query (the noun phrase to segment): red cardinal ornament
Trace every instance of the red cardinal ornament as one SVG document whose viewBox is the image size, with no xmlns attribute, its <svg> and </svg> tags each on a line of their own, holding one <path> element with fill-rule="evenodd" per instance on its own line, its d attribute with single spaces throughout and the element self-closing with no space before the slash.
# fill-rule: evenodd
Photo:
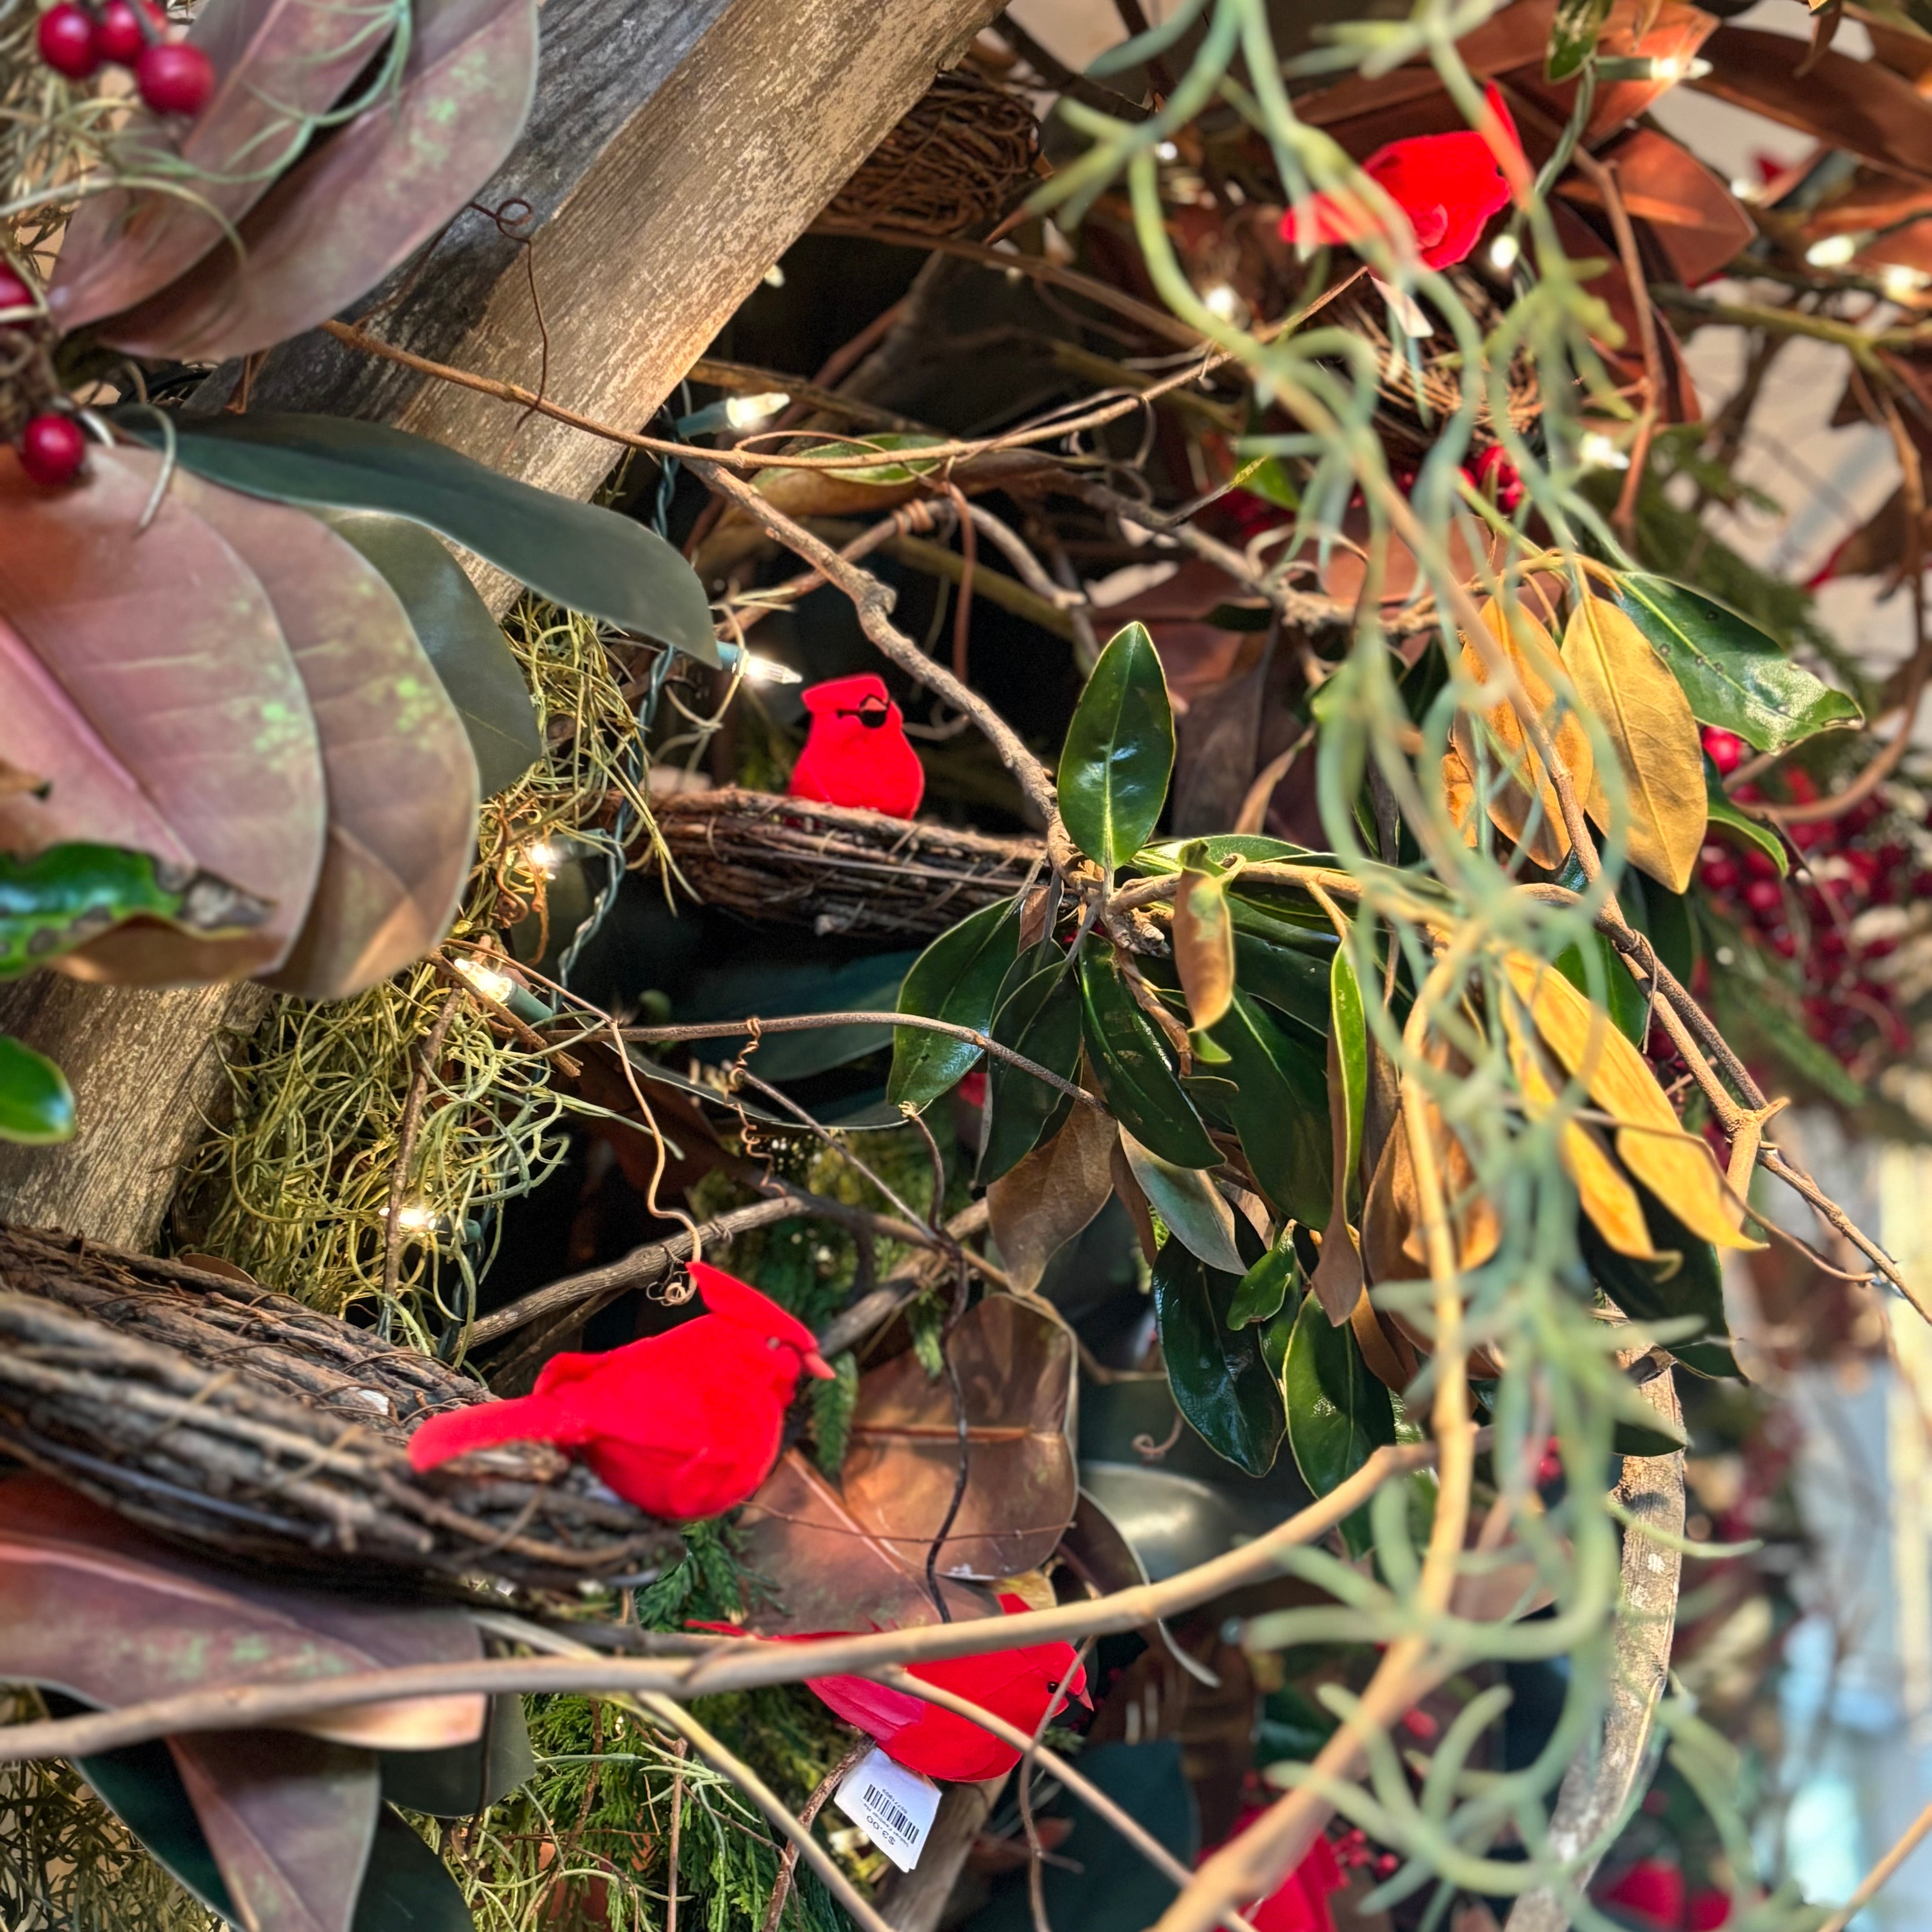
<svg viewBox="0 0 1932 1932">
<path fill-rule="evenodd" d="M 515 1441 L 542 1441 L 577 1454 L 613 1491 L 652 1516 L 676 1523 L 718 1515 L 748 1499 L 770 1472 L 780 1452 L 782 1421 L 801 1373 L 832 1378 L 811 1331 L 757 1289 L 702 1262 L 690 1268 L 709 1314 L 605 1354 L 560 1354 L 544 1364 L 531 1395 L 434 1415 L 416 1430 L 407 1445 L 412 1467 L 423 1472 L 472 1450 Z"/>
<path fill-rule="evenodd" d="M 1362 163 L 1363 170 L 1388 195 L 1408 220 L 1423 264 L 1438 270 L 1463 261 L 1474 249 L 1489 220 L 1510 200 L 1510 190 L 1487 140 L 1474 129 L 1412 137 L 1386 144 Z M 1344 206 L 1329 195 L 1318 195 L 1303 207 L 1290 209 L 1281 224 L 1282 239 L 1308 243 L 1350 244 L 1378 229 L 1366 208 Z M 1512 145 L 1520 147 L 1516 128 L 1499 91 L 1491 82 L 1484 98 Z"/>
<path fill-rule="evenodd" d="M 1336 1932 L 1328 1897 L 1346 1882 L 1334 1848 L 1324 1836 L 1318 1835 L 1300 1862 L 1269 1896 L 1245 1907 L 1244 1914 L 1258 1932 Z M 1240 1835 L 1267 1814 L 1264 1807 L 1244 1810 L 1223 1845 Z M 1219 1846 L 1203 1849 L 1200 1863 Z"/>
<path fill-rule="evenodd" d="M 806 1679 L 806 1685 L 838 1715 L 872 1736 L 895 1761 L 936 1780 L 976 1782 L 1002 1775 L 1018 1762 L 1020 1751 L 976 1724 L 904 1692 L 857 1676 L 835 1676 Z M 1087 1702 L 1085 1672 L 1072 1645 L 1058 1642 L 905 1666 L 910 1676 L 961 1696 L 1031 1735 L 1052 1700 Z M 998 1600 L 1007 1614 L 1024 1613 L 1030 1606 L 1018 1595 L 1004 1594 Z M 787 1636 L 781 1641 L 808 1642 L 852 1633 L 821 1632 Z M 712 1624 L 697 1627 L 743 1635 L 734 1625 Z"/>
<path fill-rule="evenodd" d="M 840 806 L 862 807 L 902 819 L 914 814 L 922 798 L 925 777 L 919 758 L 904 735 L 903 716 L 878 676 L 865 674 L 824 682 L 804 690 L 802 698 L 812 719 L 807 742 L 791 773 L 790 795 Z"/>
</svg>

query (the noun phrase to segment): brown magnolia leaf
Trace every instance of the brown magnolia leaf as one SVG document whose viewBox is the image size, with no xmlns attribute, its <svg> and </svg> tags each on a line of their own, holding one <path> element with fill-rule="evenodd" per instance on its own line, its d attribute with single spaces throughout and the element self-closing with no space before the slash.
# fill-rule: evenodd
<svg viewBox="0 0 1932 1932">
<path fill-rule="evenodd" d="M 1616 1121 L 1616 1151 L 1630 1174 L 1667 1205 L 1692 1233 L 1718 1246 L 1750 1250 L 1760 1246 L 1735 1229 L 1713 1157 L 1702 1139 L 1684 1130 L 1648 1064 L 1601 1009 L 1591 1003 L 1557 971 L 1522 952 L 1506 954 L 1503 968 L 1511 988 L 1528 1008 L 1540 1037 L 1569 1073 L 1581 1080 L 1594 1103 Z"/>
<path fill-rule="evenodd" d="M 1613 173 L 1618 192 L 1630 218 L 1646 223 L 1677 280 L 1688 286 L 1696 286 L 1726 266 L 1756 238 L 1756 227 L 1725 182 L 1676 142 L 1654 128 L 1633 130 L 1599 158 Z M 1573 201 L 1598 209 L 1605 207 L 1602 191 L 1592 176 L 1574 172 L 1565 178 L 1558 191 Z"/>
<path fill-rule="evenodd" d="M 236 493 L 178 472 L 170 487 L 239 554 L 268 595 L 302 680 L 320 740 L 328 810 L 328 844 L 308 915 L 291 954 L 266 982 L 310 999 L 343 999 L 390 976 L 434 948 L 452 923 L 475 854 L 477 785 L 476 762 L 462 722 L 388 581 L 324 523 L 300 510 Z M 136 466 L 158 470 L 160 457 L 130 452 Z"/>
<path fill-rule="evenodd" d="M 947 1378 L 932 1379 L 910 1350 L 862 1377 L 841 1480 L 836 1486 L 795 1452 L 788 1452 L 742 1513 L 746 1562 L 776 1586 L 780 1607 L 757 1621 L 766 1634 L 890 1627 L 936 1620 L 925 1576 L 929 1550 L 951 1504 L 960 1457 L 956 1420 Z M 1052 1554 L 1076 1512 L 1078 1481 L 1070 1434 L 1078 1354 L 1070 1332 L 1039 1304 L 994 1294 L 968 1312 L 948 1337 L 947 1352 L 963 1388 L 968 1426 L 968 1479 L 952 1528 L 940 1552 L 936 1571 L 955 1616 L 986 1614 L 995 1606 L 989 1594 L 974 1591 L 962 1579 L 991 1580 L 1039 1568 Z"/>
<path fill-rule="evenodd" d="M 1490 683 L 1490 658 L 1498 655 L 1509 664 L 1581 799 L 1588 796 L 1594 779 L 1594 760 L 1587 732 L 1573 706 L 1564 706 L 1560 720 L 1552 677 L 1562 661 L 1546 628 L 1520 604 L 1506 611 L 1498 598 L 1487 599 L 1480 611 L 1487 650 L 1465 635 L 1462 639 L 1464 668 L 1472 677 Z M 1514 704 L 1505 699 L 1486 712 L 1486 723 L 1508 761 L 1506 782 L 1493 790 L 1490 807 L 1491 820 L 1511 840 L 1520 840 L 1530 818 L 1532 791 L 1542 806 L 1542 820 L 1527 848 L 1537 863 L 1553 870 L 1570 852 L 1570 841 L 1556 788 L 1532 744 Z M 1478 770 L 1472 742 L 1465 737 L 1457 745 L 1471 772 Z"/>
<path fill-rule="evenodd" d="M 1559 1157 L 1578 1191 L 1582 1209 L 1610 1246 L 1618 1252 L 1648 1260 L 1658 1259 L 1636 1192 L 1591 1129 L 1573 1120 L 1564 1124 L 1558 1142 Z M 1506 1000 L 1502 1014 L 1513 1067 L 1530 1118 L 1539 1120 L 1556 1105 L 1558 1096 L 1520 1010 Z"/>
<path fill-rule="evenodd" d="M 68 331 L 142 301 L 223 243 L 225 229 L 255 204 L 308 137 L 308 118 L 332 106 L 375 52 L 370 10 L 360 0 L 211 0 L 199 13 L 188 37 L 214 64 L 217 85 L 208 104 L 182 133 L 181 122 L 140 113 L 123 137 L 129 171 L 175 174 L 171 187 L 118 189 L 82 200 L 65 234 L 46 302 L 57 322 Z"/>
<path fill-rule="evenodd" d="M 1130 1215 L 1144 1258 L 1150 1267 L 1159 1250 L 1148 1203 L 1127 1160 L 1124 1148 L 1117 1137 L 1110 1152 L 1110 1172 L 1114 1191 Z"/>
<path fill-rule="evenodd" d="M 1439 770 L 1440 795 L 1443 807 L 1465 844 L 1474 848 L 1479 841 L 1474 779 L 1464 753 L 1453 735 L 1450 742 L 1445 748 Z"/>
<path fill-rule="evenodd" d="M 268 1729 L 178 1735 L 167 1741 L 198 1820 L 244 1925 L 267 1932 L 350 1932 L 382 1804 L 379 1763 L 370 1751 Z"/>
<path fill-rule="evenodd" d="M 1173 904 L 1172 937 L 1176 967 L 1186 998 L 1192 1025 L 1198 1031 L 1211 1028 L 1225 1016 L 1233 1000 L 1235 977 L 1234 934 L 1224 884 L 1221 877 L 1184 867 L 1177 882 Z"/>
<path fill-rule="evenodd" d="M 262 925 L 233 937 L 202 938 L 158 924 L 131 924 L 93 940 L 58 962 L 73 976 L 160 985 L 272 970 L 286 956 L 303 923 L 322 864 L 326 809 L 320 745 L 304 687 L 271 604 L 258 580 L 217 533 L 171 493 L 142 532 L 153 470 L 121 451 L 93 450 L 84 483 L 51 493 L 26 479 L 12 450 L 0 451 L 0 758 L 46 775 L 46 793 L 0 797 L 0 848 L 27 854 L 68 840 L 125 846 L 218 876 L 271 904 Z"/>
<path fill-rule="evenodd" d="M 283 1684 L 416 1663 L 472 1661 L 482 1654 L 476 1626 L 459 1610 L 386 1606 L 281 1587 L 190 1557 L 47 1477 L 24 1474 L 0 1481 L 0 1680 L 46 1684 L 106 1709 L 188 1690 L 239 1684 Z M 369 1748 L 434 1749 L 472 1741 L 482 1729 L 485 1700 L 469 1694 L 398 1700 L 289 1720 L 282 1728 Z"/>
<path fill-rule="evenodd" d="M 1676 893 L 1686 890 L 1703 842 L 1708 821 L 1708 797 L 1699 730 L 1683 689 L 1660 655 L 1619 606 L 1586 592 L 1579 599 L 1565 629 L 1563 657 L 1581 700 L 1606 729 L 1625 776 L 1629 804 L 1628 852 L 1630 860 Z M 1594 822 L 1607 830 L 1608 809 L 1600 782 L 1577 787 Z"/>
<path fill-rule="evenodd" d="M 104 340 L 135 354 L 212 362 L 266 349 L 332 316 L 372 287 L 463 210 L 508 155 L 530 114 L 537 67 L 537 10 L 532 0 L 416 0 L 407 56 L 397 87 L 314 146 L 263 195 L 238 225 L 239 244 L 210 249 L 189 270 L 101 330 Z"/>
<path fill-rule="evenodd" d="M 1405 1120 L 1388 1136 L 1372 1177 L 1364 1212 L 1363 1247 L 1364 1262 L 1373 1282 L 1426 1279 L 1430 1273 L 1411 1144 Z M 1468 1272 L 1486 1263 L 1500 1245 L 1500 1221 L 1475 1180 L 1473 1166 L 1460 1138 L 1448 1128 L 1433 1101 L 1425 1101 L 1424 1111 L 1443 1185 L 1460 1270 Z"/>
<path fill-rule="evenodd" d="M 1087 1228 L 1113 1191 L 1112 1161 L 1119 1131 L 1111 1117 L 1097 1108 L 1076 1105 L 1060 1130 L 991 1185 L 987 1196 L 990 1226 L 1004 1268 L 1017 1292 L 1028 1294 L 1036 1289 L 1054 1255 Z"/>
<path fill-rule="evenodd" d="M 1367 1367 L 1388 1388 L 1398 1394 L 1406 1389 L 1417 1372 L 1418 1358 L 1413 1346 L 1402 1330 L 1384 1321 L 1372 1304 L 1365 1288 L 1351 1316 L 1351 1325 Z"/>
</svg>

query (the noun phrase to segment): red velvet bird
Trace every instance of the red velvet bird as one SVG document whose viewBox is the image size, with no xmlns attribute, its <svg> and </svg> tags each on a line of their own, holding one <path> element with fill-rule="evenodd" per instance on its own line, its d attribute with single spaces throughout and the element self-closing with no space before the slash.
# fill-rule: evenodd
<svg viewBox="0 0 1932 1932">
<path fill-rule="evenodd" d="M 783 1418 L 802 1373 L 831 1378 L 812 1331 L 758 1290 L 707 1264 L 694 1262 L 690 1268 L 709 1314 L 610 1352 L 559 1354 L 544 1364 L 529 1396 L 474 1406 L 430 1417 L 416 1430 L 407 1445 L 412 1468 L 424 1472 L 470 1451 L 513 1441 L 543 1441 L 577 1454 L 611 1490 L 652 1516 L 676 1523 L 714 1516 L 746 1502 L 767 1476 L 779 1454 Z"/>
<path fill-rule="evenodd" d="M 861 674 L 824 682 L 806 689 L 802 696 L 812 720 L 806 745 L 793 770 L 789 788 L 791 795 L 836 805 L 867 808 L 895 818 L 910 818 L 922 798 L 925 776 L 918 758 L 904 734 L 903 716 L 878 676 Z"/>
<path fill-rule="evenodd" d="M 905 1692 L 858 1676 L 834 1676 L 806 1679 L 806 1684 L 837 1715 L 873 1737 L 890 1758 L 933 1779 L 976 1782 L 1004 1774 L 1019 1761 L 1020 1751 L 980 1726 Z M 1072 1646 L 1063 1641 L 907 1666 L 908 1675 L 958 1694 L 1031 1735 L 1052 1700 L 1087 1702 L 1085 1672 Z M 1008 1594 L 998 1600 L 1007 1614 L 1022 1613 L 1029 1607 L 1023 1598 Z M 821 1632 L 790 1636 L 782 1641 L 808 1642 L 851 1633 Z M 698 1626 L 742 1635 L 734 1626 L 713 1624 Z"/>
<path fill-rule="evenodd" d="M 1408 218 L 1423 264 L 1436 270 L 1462 262 L 1473 251 L 1487 224 L 1510 200 L 1510 190 L 1487 140 L 1474 129 L 1412 137 L 1389 142 L 1366 158 L 1361 166 Z M 1366 208 L 1343 205 L 1329 195 L 1321 195 L 1283 217 L 1282 238 L 1312 244 L 1351 244 L 1378 229 Z M 1514 122 L 1498 88 L 1491 82 L 1485 99 L 1512 144 L 1520 146 Z"/>
</svg>

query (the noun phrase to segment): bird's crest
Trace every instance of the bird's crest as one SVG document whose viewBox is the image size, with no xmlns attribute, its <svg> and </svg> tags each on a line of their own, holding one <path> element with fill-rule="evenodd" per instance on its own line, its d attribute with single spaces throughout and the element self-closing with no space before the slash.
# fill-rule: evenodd
<svg viewBox="0 0 1932 1932">
<path fill-rule="evenodd" d="M 817 1337 L 807 1327 L 758 1289 L 707 1263 L 694 1261 L 688 1268 L 708 1311 L 712 1315 L 795 1350 L 813 1374 L 829 1373 L 818 1355 Z"/>
</svg>

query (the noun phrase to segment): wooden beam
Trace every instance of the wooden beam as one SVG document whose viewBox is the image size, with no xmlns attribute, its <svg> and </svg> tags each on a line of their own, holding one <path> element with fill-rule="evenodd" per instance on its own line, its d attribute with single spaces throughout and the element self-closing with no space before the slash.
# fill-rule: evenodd
<svg viewBox="0 0 1932 1932">
<path fill-rule="evenodd" d="M 524 138 L 478 204 L 527 217 L 506 234 L 490 215 L 466 213 L 382 295 L 371 326 L 430 358 L 529 384 L 600 419 L 642 424 L 764 274 L 896 122 L 998 10 L 998 0 L 548 0 L 537 102 Z M 80 986 L 45 975 L 0 991 L 0 1024 L 60 1061 L 75 1085 L 81 1136 L 63 1150 L 0 1149 L 0 1214 L 134 1248 L 152 1246 L 177 1183 L 225 1084 L 224 1040 L 253 1028 L 266 1002 L 252 986 L 166 993 Z M 608 444 L 479 394 L 440 385 L 313 333 L 270 352 L 252 380 L 251 407 L 308 410 L 393 422 L 434 437 L 523 479 L 584 499 L 613 466 Z M 212 401 L 232 388 L 232 370 L 211 385 Z M 512 588 L 500 579 L 488 586 L 500 609 Z"/>
</svg>

